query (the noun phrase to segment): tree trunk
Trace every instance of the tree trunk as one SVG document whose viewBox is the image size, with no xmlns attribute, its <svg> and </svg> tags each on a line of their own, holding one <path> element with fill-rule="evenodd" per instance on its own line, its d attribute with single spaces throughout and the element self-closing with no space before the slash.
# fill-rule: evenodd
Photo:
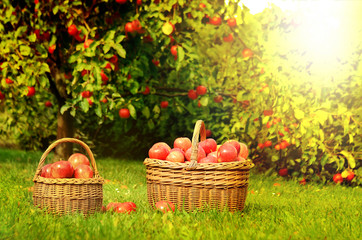
<svg viewBox="0 0 362 240">
<path fill-rule="evenodd" d="M 67 137 L 71 138 L 74 137 L 74 131 L 73 124 L 74 118 L 71 116 L 69 111 L 64 112 L 64 114 L 60 114 L 60 109 L 58 110 L 57 121 L 57 139 L 59 139 Z M 69 157 L 73 152 L 73 147 L 72 143 L 62 143 L 56 147 L 56 158 L 59 159 L 67 160 Z"/>
</svg>

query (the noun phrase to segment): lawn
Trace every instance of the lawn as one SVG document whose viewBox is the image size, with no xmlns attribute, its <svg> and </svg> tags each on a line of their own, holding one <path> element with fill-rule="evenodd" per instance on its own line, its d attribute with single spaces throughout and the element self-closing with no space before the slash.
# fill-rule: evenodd
<svg viewBox="0 0 362 240">
<path fill-rule="evenodd" d="M 173 214 L 164 214 L 154 211 L 147 202 L 147 196 L 145 174 L 145 168 L 141 159 L 129 160 L 97 157 L 97 166 L 101 176 L 109 181 L 103 186 L 104 198 L 104 205 L 113 201 L 134 201 L 137 205 L 137 212 L 132 214 L 97 213 L 91 217 L 85 218 L 81 215 L 70 215 L 61 217 L 45 214 L 32 206 L 32 179 L 42 153 L 0 149 L 0 239 L 354 239 L 362 239 L 360 226 L 362 221 L 360 212 L 362 199 L 361 189 L 343 186 L 308 184 L 303 186 L 291 181 L 251 173 L 249 189 L 244 211 L 235 213 L 210 211 L 189 213 L 177 211 Z"/>
</svg>

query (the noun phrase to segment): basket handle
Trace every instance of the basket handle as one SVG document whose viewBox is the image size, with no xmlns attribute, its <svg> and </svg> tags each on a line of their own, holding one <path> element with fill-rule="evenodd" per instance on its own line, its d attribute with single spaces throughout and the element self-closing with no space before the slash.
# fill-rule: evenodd
<svg viewBox="0 0 362 240">
<path fill-rule="evenodd" d="M 192 139 L 191 154 L 191 159 L 190 163 L 186 169 L 187 170 L 192 170 L 196 168 L 197 166 L 198 148 L 199 138 L 200 136 L 200 141 L 202 141 L 206 140 L 206 130 L 204 122 L 201 120 L 197 120 L 196 124 L 195 125 Z"/>
<path fill-rule="evenodd" d="M 99 177 L 99 175 L 95 160 L 93 154 L 88 145 L 81 141 L 77 139 L 73 138 L 62 138 L 57 140 L 48 147 L 41 157 L 40 161 L 37 168 L 33 181 L 35 181 L 38 176 L 39 176 L 44 163 L 46 158 L 48 155 L 52 150 L 54 148 L 60 144 L 63 143 L 76 143 L 80 145 L 85 149 L 87 153 L 90 158 L 92 167 L 93 167 L 94 172 L 94 176 L 95 178 Z"/>
</svg>

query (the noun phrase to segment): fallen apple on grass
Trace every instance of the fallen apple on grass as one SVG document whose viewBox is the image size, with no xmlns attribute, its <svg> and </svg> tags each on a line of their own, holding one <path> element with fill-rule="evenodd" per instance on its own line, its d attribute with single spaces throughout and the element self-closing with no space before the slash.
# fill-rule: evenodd
<svg viewBox="0 0 362 240">
<path fill-rule="evenodd" d="M 155 206 L 157 210 L 162 212 L 165 213 L 170 211 L 174 212 L 175 211 L 175 207 L 173 203 L 169 201 L 158 201 L 155 205 Z"/>
</svg>

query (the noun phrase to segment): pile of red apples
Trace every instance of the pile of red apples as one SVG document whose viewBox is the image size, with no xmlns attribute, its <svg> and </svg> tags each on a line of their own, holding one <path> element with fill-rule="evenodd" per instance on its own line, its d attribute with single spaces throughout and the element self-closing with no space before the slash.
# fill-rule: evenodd
<svg viewBox="0 0 362 240">
<path fill-rule="evenodd" d="M 229 140 L 221 145 L 217 145 L 216 141 L 211 138 L 206 139 L 206 140 L 199 142 L 198 147 L 197 163 L 218 163 L 223 162 L 244 161 L 247 159 L 249 152 L 248 147 L 243 143 L 239 142 L 235 140 Z M 180 137 L 175 139 L 172 148 L 165 142 L 159 142 L 154 144 L 149 150 L 149 158 L 181 163 L 186 162 L 191 160 L 191 149 L 192 143 L 190 139 L 186 137 Z"/>
<path fill-rule="evenodd" d="M 69 157 L 67 161 L 58 161 L 51 164 L 48 164 L 42 167 L 40 175 L 41 177 L 50 178 L 93 178 L 93 171 L 90 165 L 89 159 L 84 155 L 80 153 L 75 153 Z"/>
</svg>

